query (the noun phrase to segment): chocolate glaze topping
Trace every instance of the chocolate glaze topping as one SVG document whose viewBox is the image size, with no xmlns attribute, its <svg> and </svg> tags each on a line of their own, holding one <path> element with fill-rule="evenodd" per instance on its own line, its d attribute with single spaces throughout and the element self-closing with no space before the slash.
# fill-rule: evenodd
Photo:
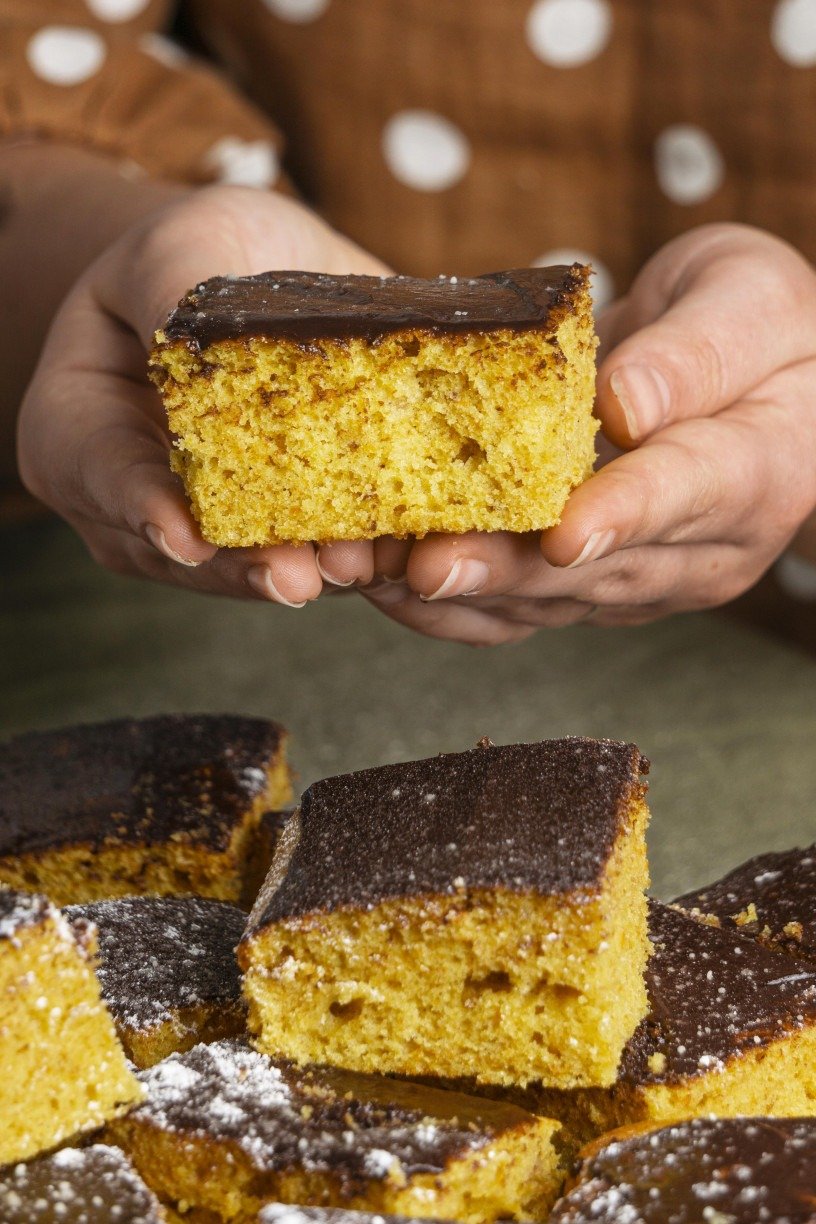
<svg viewBox="0 0 816 1224">
<path fill-rule="evenodd" d="M 125 1224 L 160 1224 L 165 1219 L 158 1202 L 122 1152 L 112 1147 L 97 1144 L 84 1149 L 67 1148 L 53 1155 L 15 1166 L 0 1173 L 0 1219 L 6 1224 L 112 1224 L 115 1220 Z"/>
<path fill-rule="evenodd" d="M 349 1196 L 401 1169 L 405 1176 L 442 1172 L 450 1161 L 485 1146 L 497 1135 L 533 1124 L 532 1116 L 513 1106 L 366 1075 L 319 1068 L 302 1070 L 259 1054 L 240 1041 L 221 1041 L 208 1045 L 199 1045 L 183 1055 L 176 1054 L 137 1075 L 147 1090 L 147 1100 L 133 1109 L 128 1119 L 182 1135 L 192 1134 L 238 1147 L 259 1171 L 300 1170 L 334 1175 Z"/>
<path fill-rule="evenodd" d="M 0 940 L 14 940 L 20 928 L 36 925 L 52 912 L 52 907 L 45 897 L 0 887 Z"/>
<path fill-rule="evenodd" d="M 241 998 L 240 975 L 233 952 L 245 927 L 246 915 L 236 907 L 223 902 L 194 897 L 165 897 L 139 896 L 66 907 L 63 912 L 72 923 L 77 919 L 94 922 L 98 929 L 99 962 L 97 970 L 105 1002 L 118 1023 L 142 1032 L 171 1020 L 175 1011 L 201 1004 L 238 1005 Z"/>
<path fill-rule="evenodd" d="M 79 843 L 97 846 L 106 841 L 160 844 L 173 835 L 217 849 L 226 849 L 237 823 L 266 787 L 266 768 L 280 748 L 283 732 L 277 724 L 258 719 L 202 715 L 125 720 L 20 736 L 0 746 L 0 857 L 45 851 Z"/>
<path fill-rule="evenodd" d="M 816 1119 L 735 1118 L 731 1119 L 699 1119 L 605 1143 L 583 1162 L 574 1189 L 557 1203 L 550 1218 L 551 1224 L 625 1224 L 701 1224 L 704 1220 L 716 1224 L 812 1224 L 816 1219 Z"/>
<path fill-rule="evenodd" d="M 214 277 L 188 291 L 163 328 L 167 342 L 183 341 L 200 351 L 217 342 L 255 336 L 303 341 L 360 337 L 373 341 L 385 334 L 408 330 L 440 332 L 470 332 L 503 329 L 555 328 L 575 306 L 575 294 L 586 285 L 588 271 L 579 264 L 498 272 L 472 278 L 442 277 L 430 280 L 407 277 L 331 276 L 323 274 L 283 271 L 244 277 Z"/>
<path fill-rule="evenodd" d="M 734 920 L 742 933 L 753 935 L 768 946 L 797 957 L 816 961 L 816 844 L 807 848 L 765 854 L 751 859 L 709 886 L 677 898 L 676 904 L 687 910 L 698 909 L 704 914 L 713 915 L 724 921 Z M 753 904 L 756 910 L 756 920 L 750 920 L 747 910 Z"/>
<path fill-rule="evenodd" d="M 375 1214 L 353 1210 L 334 1208 L 311 1207 L 274 1203 L 263 1209 L 259 1216 L 259 1224 L 419 1224 L 414 1217 Z M 429 1224 L 440 1224 L 437 1220 Z"/>
<path fill-rule="evenodd" d="M 667 906 L 651 900 L 649 911 L 649 931 L 655 950 L 645 971 L 651 1009 L 623 1051 L 618 1082 L 637 1084 L 670 1083 L 720 1070 L 728 1060 L 743 1056 L 795 1030 L 816 1024 L 816 966 L 781 958 L 735 930 L 706 926 Z"/>
<path fill-rule="evenodd" d="M 317 782 L 304 793 L 299 811 L 286 827 L 269 875 L 251 916 L 248 932 L 282 919 L 349 906 L 363 909 L 390 898 L 459 893 L 462 888 L 495 888 L 583 897 L 597 894 L 616 841 L 628 826 L 630 801 L 640 793 L 639 775 L 649 767 L 634 744 L 573 738 L 528 745 L 484 746 L 465 752 L 362 771 Z"/>
</svg>

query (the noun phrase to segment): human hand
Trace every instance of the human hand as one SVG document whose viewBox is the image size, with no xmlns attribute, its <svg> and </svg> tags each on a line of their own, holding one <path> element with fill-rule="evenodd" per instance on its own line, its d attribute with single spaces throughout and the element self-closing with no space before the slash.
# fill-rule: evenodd
<svg viewBox="0 0 816 1224">
<path fill-rule="evenodd" d="M 480 534 L 433 536 L 412 545 L 386 540 L 375 545 L 375 572 L 396 581 L 374 583 L 366 595 L 391 617 L 424 633 L 476 644 L 496 644 L 525 638 L 541 626 L 553 627 L 588 620 L 601 625 L 637 625 L 678 611 L 709 608 L 736 598 L 759 578 L 816 505 L 816 273 L 794 249 L 767 233 L 735 224 L 699 228 L 669 243 L 645 266 L 626 297 L 613 304 L 599 321 L 602 345 L 596 408 L 606 438 L 623 452 L 572 493 L 559 525 L 540 535 Z"/>
<path fill-rule="evenodd" d="M 320 595 L 323 576 L 338 588 L 373 576 L 373 545 L 369 542 L 339 543 L 320 549 L 320 562 L 314 546 L 219 549 L 203 540 L 179 482 L 169 469 L 170 442 L 159 397 L 146 376 L 146 355 L 154 332 L 186 290 L 212 274 L 251 274 L 278 268 L 379 275 L 387 269 L 291 199 L 243 188 L 219 186 L 192 191 L 155 211 L 128 230 L 83 274 L 58 312 L 21 408 L 18 431 L 19 473 L 30 490 L 75 527 L 96 560 L 114 572 L 145 576 L 208 592 L 268 599 L 297 606 Z"/>
</svg>

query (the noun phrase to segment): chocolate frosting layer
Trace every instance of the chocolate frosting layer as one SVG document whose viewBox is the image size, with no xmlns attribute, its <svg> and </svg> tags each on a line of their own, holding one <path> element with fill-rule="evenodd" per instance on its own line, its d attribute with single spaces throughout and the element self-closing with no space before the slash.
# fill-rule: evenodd
<svg viewBox="0 0 816 1224">
<path fill-rule="evenodd" d="M 163 330 L 167 342 L 183 341 L 202 351 L 217 342 L 255 336 L 303 341 L 360 337 L 373 341 L 385 334 L 408 330 L 461 333 L 501 329 L 555 328 L 566 314 L 576 309 L 575 296 L 587 284 L 588 270 L 576 264 L 498 272 L 473 278 L 443 277 L 429 280 L 407 277 L 334 276 L 293 271 L 269 272 L 250 277 L 213 277 L 190 290 L 171 314 Z"/>
<path fill-rule="evenodd" d="M 720 1070 L 729 1060 L 758 1049 L 792 1031 L 816 1024 L 816 967 L 781 958 L 736 930 L 707 926 L 657 901 L 649 902 L 649 931 L 655 950 L 645 970 L 650 1009 L 623 1051 L 618 1081 L 637 1085 L 675 1082 Z"/>
<path fill-rule="evenodd" d="M 816 844 L 807 848 L 769 853 L 752 858 L 709 886 L 677 898 L 675 903 L 686 910 L 699 909 L 703 914 L 716 916 L 723 921 L 734 920 L 744 934 L 751 934 L 774 949 L 797 957 L 816 961 Z M 756 919 L 752 921 L 747 912 L 752 904 L 756 910 Z"/>
<path fill-rule="evenodd" d="M 288 823 L 268 876 L 251 915 L 248 933 L 279 920 L 345 907 L 366 908 L 390 898 L 459 893 L 463 888 L 493 888 L 585 897 L 598 894 L 614 844 L 628 827 L 630 803 L 641 792 L 640 776 L 649 766 L 634 744 L 572 738 L 527 745 L 480 746 L 470 751 L 372 769 L 316 782 L 304 793 L 299 811 Z"/>
<path fill-rule="evenodd" d="M 756 1224 L 763 1220 L 779 1224 L 812 1224 L 816 1219 L 816 1119 L 738 1118 L 695 1120 L 605 1143 L 581 1165 L 576 1186 L 552 1209 L 551 1224 L 616 1224 L 631 1220 L 640 1224 L 693 1224 Z"/>
<path fill-rule="evenodd" d="M 241 998 L 240 976 L 234 951 L 245 926 L 246 914 L 228 903 L 196 897 L 166 897 L 138 896 L 66 907 L 63 912 L 72 923 L 78 919 L 93 922 L 98 930 L 99 963 L 97 970 L 105 1002 L 118 1023 L 141 1032 L 168 1022 L 178 1010 L 202 1004 L 239 1005 Z"/>
<path fill-rule="evenodd" d="M 14 940 L 18 931 L 22 928 L 37 925 L 52 913 L 56 913 L 47 899 L 42 896 L 17 891 L 0 886 L 0 940 Z"/>
<path fill-rule="evenodd" d="M 279 752 L 283 733 L 277 724 L 263 720 L 228 716 L 200 715 L 127 720 L 22 735 L 0 746 L 0 857 L 53 850 L 80 843 L 95 847 L 104 842 L 160 844 L 172 837 L 226 850 L 237 823 L 266 789 L 266 768 Z"/>
<path fill-rule="evenodd" d="M 53 1155 L 15 1166 L 0 1173 L 0 1219 L 6 1224 L 110 1224 L 114 1220 L 125 1224 L 160 1224 L 165 1218 L 157 1200 L 141 1179 L 123 1153 L 113 1147 L 97 1144 L 84 1149 L 67 1148 Z"/>
<path fill-rule="evenodd" d="M 181 1135 L 192 1134 L 238 1147 L 257 1169 L 264 1171 L 301 1170 L 334 1175 L 348 1195 L 359 1192 L 371 1181 L 381 1181 L 400 1171 L 406 1176 L 443 1172 L 449 1162 L 485 1146 L 499 1135 L 534 1124 L 533 1116 L 513 1106 L 366 1075 L 321 1068 L 299 1069 L 285 1062 L 273 1060 L 236 1040 L 197 1046 L 185 1054 L 176 1054 L 137 1075 L 147 1090 L 147 1099 L 131 1111 L 129 1119 Z"/>
</svg>

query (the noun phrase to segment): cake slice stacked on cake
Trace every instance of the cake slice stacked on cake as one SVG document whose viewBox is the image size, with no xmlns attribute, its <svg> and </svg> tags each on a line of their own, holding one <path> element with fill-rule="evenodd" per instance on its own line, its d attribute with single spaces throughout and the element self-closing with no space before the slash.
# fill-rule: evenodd
<svg viewBox="0 0 816 1224">
<path fill-rule="evenodd" d="M 417 535 L 432 531 L 539 530 L 557 523 L 570 490 L 590 475 L 594 460 L 594 337 L 587 269 L 577 264 L 497 273 L 473 278 L 385 278 L 277 272 L 242 278 L 215 277 L 189 292 L 157 335 L 149 372 L 161 392 L 175 443 L 172 465 L 180 473 L 205 538 L 221 546 Z"/>
<path fill-rule="evenodd" d="M 648 767 L 635 745 L 567 738 L 533 745 L 492 746 L 325 780 L 310 787 L 288 825 L 238 951 L 257 1048 L 301 1063 L 329 1063 L 359 1070 L 442 1077 L 469 1076 L 488 1084 L 525 1084 L 536 1079 L 560 1087 L 612 1084 L 622 1050 L 648 1008 L 643 974 L 650 949 L 646 929 L 645 787 L 640 776 Z"/>
</svg>

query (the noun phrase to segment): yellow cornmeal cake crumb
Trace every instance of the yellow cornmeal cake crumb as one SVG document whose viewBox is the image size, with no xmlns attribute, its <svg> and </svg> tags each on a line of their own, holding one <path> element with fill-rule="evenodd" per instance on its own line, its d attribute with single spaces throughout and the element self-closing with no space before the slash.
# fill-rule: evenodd
<svg viewBox="0 0 816 1224">
<path fill-rule="evenodd" d="M 166 716 L 128 720 L 22 735 L 0 746 L 0 883 L 44 893 L 59 906 L 125 895 L 193 893 L 246 904 L 248 884 L 268 862 L 269 835 L 261 832 L 265 810 L 283 806 L 292 795 L 283 728 L 271 721 L 225 715 Z"/>
<path fill-rule="evenodd" d="M 569 492 L 591 474 L 594 460 L 594 335 L 586 268 L 575 265 L 428 281 L 282 272 L 244 278 L 213 278 L 189 293 L 156 336 L 149 373 L 161 392 L 176 446 L 172 457 L 207 541 L 226 546 L 415 535 L 438 532 L 541 530 L 557 523 Z"/>
<path fill-rule="evenodd" d="M 287 1063 L 277 1063 L 236 1041 L 198 1046 L 138 1074 L 147 1092 L 146 1101 L 108 1129 L 113 1141 L 123 1147 L 153 1192 L 183 1215 L 189 1209 L 212 1212 L 215 1220 L 254 1222 L 263 1204 L 273 1201 L 458 1220 L 470 1224 L 486 1224 L 497 1219 L 543 1220 L 563 1178 L 552 1142 L 558 1124 L 509 1105 L 386 1079 L 321 1068 L 300 1071 Z"/>
<path fill-rule="evenodd" d="M 102 995 L 128 1057 L 140 1068 L 153 1065 L 174 1052 L 186 1051 L 196 1044 L 244 1034 L 247 1022 L 234 950 L 245 928 L 246 914 L 232 904 L 199 897 L 165 897 L 146 896 L 115 899 L 68 907 L 64 912 L 69 921 L 90 921 L 99 933 L 97 974 L 102 987 Z"/>
<path fill-rule="evenodd" d="M 816 1114 L 816 966 L 766 950 L 749 933 L 703 925 L 675 909 L 651 901 L 649 929 L 655 951 L 646 970 L 651 1010 L 624 1050 L 617 1083 L 611 1089 L 564 1092 L 533 1088 L 511 1099 L 560 1120 L 575 1147 L 619 1126 L 644 1123 L 660 1124 L 699 1116 L 757 1114 L 788 1116 Z"/>
<path fill-rule="evenodd" d="M 129 1070 L 110 1017 L 100 998 L 100 989 L 92 967 L 95 934 L 90 926 L 79 932 L 43 897 L 0 888 L 0 1165 L 24 1160 L 115 1117 L 143 1094 Z"/>
<path fill-rule="evenodd" d="M 649 951 L 644 890 L 648 881 L 644 834 L 648 816 L 640 774 L 648 766 L 634 745 L 567 738 L 533 745 L 479 746 L 474 750 L 325 780 L 310 787 L 286 828 L 238 952 L 250 1009 L 249 1025 L 258 1049 L 293 1060 L 411 1076 L 472 1076 L 484 1083 L 523 1084 L 536 1079 L 561 1087 L 613 1084 L 622 1049 L 648 1008 L 643 974 Z"/>
</svg>

